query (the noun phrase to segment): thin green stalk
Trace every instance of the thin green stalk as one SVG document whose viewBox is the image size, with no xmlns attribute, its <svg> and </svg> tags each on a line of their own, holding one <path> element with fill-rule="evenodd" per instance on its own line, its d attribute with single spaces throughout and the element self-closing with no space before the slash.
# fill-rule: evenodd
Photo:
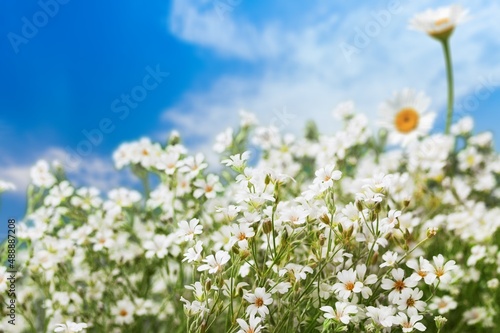
<svg viewBox="0 0 500 333">
<path fill-rule="evenodd" d="M 447 115 L 445 131 L 445 134 L 449 134 L 452 121 L 453 111 L 454 90 L 453 79 L 453 71 L 452 67 L 451 54 L 449 46 L 449 39 L 448 38 L 441 40 L 442 44 L 445 58 L 446 66 L 447 78 L 448 96 Z"/>
</svg>

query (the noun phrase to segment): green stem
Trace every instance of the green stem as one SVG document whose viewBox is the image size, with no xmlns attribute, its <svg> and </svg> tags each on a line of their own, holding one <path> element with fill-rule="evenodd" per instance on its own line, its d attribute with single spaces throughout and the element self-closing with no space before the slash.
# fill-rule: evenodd
<svg viewBox="0 0 500 333">
<path fill-rule="evenodd" d="M 454 90 L 453 83 L 453 71 L 452 67 L 451 54 L 449 46 L 449 39 L 447 38 L 442 40 L 442 44 L 445 58 L 446 66 L 447 78 L 448 94 L 447 117 L 446 121 L 445 134 L 449 134 L 452 121 L 453 111 Z"/>
</svg>

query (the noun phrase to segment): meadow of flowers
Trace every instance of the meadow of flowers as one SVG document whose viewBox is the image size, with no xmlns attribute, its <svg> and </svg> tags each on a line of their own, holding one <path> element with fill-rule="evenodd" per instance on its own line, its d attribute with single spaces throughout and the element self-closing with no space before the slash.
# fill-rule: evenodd
<svg viewBox="0 0 500 333">
<path fill-rule="evenodd" d="M 239 129 L 228 129 L 216 137 L 214 149 L 220 156 L 221 166 L 208 166 L 203 154 L 190 155 L 175 131 L 164 145 L 145 138 L 120 145 L 113 156 L 117 169 L 130 168 L 143 184 L 142 189 L 116 188 L 103 195 L 94 187 L 75 187 L 66 177 L 61 165 L 40 161 L 32 168 L 26 217 L 18 226 L 17 256 L 20 263 L 17 286 L 18 317 L 15 326 L 8 325 L 5 305 L 0 311 L 3 332 L 227 332 L 239 333 L 296 332 L 494 332 L 500 330 L 499 304 L 500 242 L 500 157 L 493 147 L 491 133 L 474 133 L 473 119 L 465 116 L 453 123 L 453 82 L 449 40 L 457 25 L 467 19 L 467 11 L 457 5 L 418 14 L 410 23 L 413 28 L 424 31 L 443 45 L 448 76 L 448 114 L 444 134 L 432 129 L 436 117 L 426 93 L 404 88 L 381 104 L 379 127 L 373 128 L 351 101 L 339 104 L 332 113 L 342 128 L 333 134 L 320 134 L 313 123 L 307 124 L 304 138 L 282 133 L 275 127 L 260 126 L 252 113 L 242 112 Z M 0 266 L 0 298 L 5 304 L 6 268 Z M 0 192 L 12 189 L 12 184 L 0 181 Z M 2 245 L 2 262 L 7 260 L 6 245 Z"/>
</svg>

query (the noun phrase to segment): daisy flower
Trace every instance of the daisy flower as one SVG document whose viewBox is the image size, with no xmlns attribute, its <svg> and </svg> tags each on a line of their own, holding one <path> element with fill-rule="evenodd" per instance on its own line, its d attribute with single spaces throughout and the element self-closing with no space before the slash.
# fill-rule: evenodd
<svg viewBox="0 0 500 333">
<path fill-rule="evenodd" d="M 442 7 L 435 9 L 429 9 L 414 16 L 410 22 L 410 28 L 416 30 L 422 31 L 437 39 L 447 39 L 452 33 L 456 26 L 464 22 L 469 18 L 468 15 L 469 11 L 460 5 L 454 5 L 446 7 Z"/>
<path fill-rule="evenodd" d="M 198 267 L 198 271 L 204 271 L 209 270 L 207 271 L 211 274 L 215 274 L 222 271 L 223 266 L 230 260 L 230 256 L 228 252 L 221 250 L 220 250 L 216 252 L 215 257 L 214 255 L 210 255 L 202 261 L 206 263 Z"/>
<path fill-rule="evenodd" d="M 400 311 L 406 310 L 410 311 L 414 311 L 416 310 L 421 312 L 425 309 L 426 303 L 420 300 L 423 296 L 423 292 L 417 288 L 413 289 L 408 288 L 403 290 L 402 291 L 399 299 L 395 301 Z"/>
<path fill-rule="evenodd" d="M 193 218 L 188 222 L 184 220 L 179 222 L 178 225 L 180 229 L 179 232 L 180 235 L 183 236 L 185 241 L 193 240 L 194 236 L 197 235 L 201 234 L 203 231 L 203 226 L 198 224 L 200 222 L 197 218 Z"/>
<path fill-rule="evenodd" d="M 143 246 L 146 251 L 145 256 L 147 258 L 151 258 L 156 256 L 160 259 L 164 258 L 168 253 L 168 249 L 172 242 L 170 238 L 164 235 L 155 235 L 152 240 L 148 240 L 144 242 Z"/>
<path fill-rule="evenodd" d="M 223 188 L 219 181 L 219 177 L 216 175 L 210 174 L 207 176 L 207 180 L 199 179 L 194 182 L 194 186 L 198 188 L 193 193 L 194 198 L 199 198 L 204 195 L 207 199 L 212 199 L 216 197 L 216 192 L 222 192 Z"/>
<path fill-rule="evenodd" d="M 215 140 L 216 140 L 215 144 L 213 146 L 213 150 L 218 153 L 222 153 L 232 145 L 233 141 L 233 129 L 228 127 L 225 131 L 217 135 Z"/>
<path fill-rule="evenodd" d="M 393 307 L 389 306 L 382 306 L 378 307 L 368 306 L 366 309 L 366 316 L 372 319 L 373 323 L 385 327 L 391 327 L 393 324 L 395 319 L 394 315 L 396 311 Z"/>
<path fill-rule="evenodd" d="M 456 309 L 458 304 L 457 303 L 452 297 L 446 295 L 442 297 L 434 297 L 432 302 L 429 306 L 429 309 L 433 310 L 437 310 L 438 313 L 442 315 L 447 313 L 451 310 Z"/>
<path fill-rule="evenodd" d="M 261 317 L 265 317 L 269 312 L 269 310 L 267 306 L 273 303 L 273 300 L 270 293 L 266 293 L 265 288 L 256 288 L 254 294 L 250 293 L 244 294 L 243 298 L 250 303 L 246 310 L 247 314 L 254 317 L 258 313 Z"/>
<path fill-rule="evenodd" d="M 248 323 L 244 320 L 239 318 L 237 319 L 236 320 L 240 326 L 240 330 L 236 333 L 259 333 L 263 328 L 260 324 L 263 318 L 251 316 Z"/>
<path fill-rule="evenodd" d="M 56 329 L 55 327 L 54 332 L 69 333 L 77 332 L 81 332 L 86 328 L 89 326 L 85 323 L 77 323 L 69 321 L 65 321 L 67 322 L 64 324 L 56 324 Z"/>
<path fill-rule="evenodd" d="M 183 262 L 186 261 L 189 263 L 193 263 L 192 262 L 201 260 L 202 258 L 201 254 L 203 250 L 203 243 L 199 240 L 195 245 L 194 247 L 188 249 L 184 256 Z"/>
<path fill-rule="evenodd" d="M 50 168 L 48 163 L 44 160 L 39 160 L 30 170 L 30 174 L 32 182 L 35 186 L 49 188 L 56 182 L 56 178 L 50 173 Z"/>
<path fill-rule="evenodd" d="M 430 264 L 428 260 L 424 259 L 423 257 L 419 257 L 419 260 L 413 259 L 408 260 L 406 264 L 408 267 L 414 270 L 414 273 L 409 277 L 413 280 L 417 281 L 417 282 L 426 277 L 429 272 L 429 268 Z"/>
<path fill-rule="evenodd" d="M 255 234 L 254 229 L 249 226 L 250 225 L 244 224 L 236 224 L 232 226 L 231 227 L 231 232 L 233 236 L 232 235 L 231 242 L 230 240 L 231 245 L 238 244 L 239 248 L 242 249 L 248 249 L 248 238 L 252 238 Z"/>
<path fill-rule="evenodd" d="M 423 324 L 419 322 L 423 317 L 422 315 L 415 314 L 411 314 L 409 319 L 408 316 L 404 313 L 400 312 L 397 316 L 394 317 L 394 323 L 398 325 L 402 326 L 402 331 L 405 332 L 412 332 L 414 328 L 415 329 L 420 331 L 424 331 L 427 329 L 426 328 Z"/>
<path fill-rule="evenodd" d="M 120 325 L 132 323 L 135 310 L 135 306 L 133 302 L 132 302 L 128 299 L 123 299 L 118 301 L 116 305 L 111 309 L 111 314 L 116 317 L 115 318 L 115 322 Z"/>
<path fill-rule="evenodd" d="M 408 88 L 394 94 L 393 98 L 387 101 L 381 105 L 380 110 L 386 120 L 380 124 L 389 130 L 389 135 L 388 139 L 390 144 L 400 144 L 406 146 L 420 137 L 428 133 L 432 128 L 436 114 L 427 110 L 430 104 L 430 99 L 422 92 L 417 92 Z"/>
<path fill-rule="evenodd" d="M 340 298 L 345 299 L 349 298 L 351 295 L 351 293 L 360 293 L 363 287 L 363 282 L 357 281 L 356 272 L 352 269 L 340 271 L 337 275 L 337 277 L 340 282 L 335 283 L 332 288 L 336 292 L 337 292 Z"/>
<path fill-rule="evenodd" d="M 350 314 L 356 314 L 358 311 L 357 307 L 344 302 L 335 302 L 335 310 L 330 306 L 324 306 L 319 309 L 324 311 L 324 317 L 327 319 L 332 319 L 337 320 L 341 322 L 346 325 L 350 323 Z"/>
<path fill-rule="evenodd" d="M 382 258 L 384 261 L 380 266 L 381 268 L 386 267 L 391 267 L 395 265 L 397 261 L 398 257 L 398 253 L 390 251 L 387 251 L 382 257 Z"/>
<path fill-rule="evenodd" d="M 451 260 L 445 263 L 445 259 L 444 259 L 443 255 L 439 254 L 438 256 L 433 256 L 433 264 L 429 264 L 426 268 L 429 272 L 424 279 L 427 284 L 431 284 L 437 279 L 444 283 L 450 282 L 451 276 L 448 272 L 459 267 L 455 265 L 455 261 Z"/>
<path fill-rule="evenodd" d="M 314 184 L 319 184 L 321 191 L 324 191 L 329 188 L 333 186 L 333 182 L 338 180 L 342 177 L 342 172 L 338 170 L 335 169 L 335 165 L 330 164 L 316 171 L 315 174 L 316 178 L 314 180 Z"/>
<path fill-rule="evenodd" d="M 404 278 L 404 270 L 400 268 L 391 271 L 393 280 L 384 278 L 381 285 L 382 289 L 387 290 L 391 290 L 388 296 L 390 302 L 395 302 L 399 297 L 404 290 L 415 287 L 417 285 L 417 281 L 413 280 L 410 278 Z"/>
<path fill-rule="evenodd" d="M 250 151 L 246 151 L 241 154 L 238 154 L 232 155 L 227 159 L 222 160 L 221 163 L 227 165 L 225 166 L 231 167 L 237 170 L 244 168 L 246 161 L 249 159 L 250 155 Z"/>
</svg>

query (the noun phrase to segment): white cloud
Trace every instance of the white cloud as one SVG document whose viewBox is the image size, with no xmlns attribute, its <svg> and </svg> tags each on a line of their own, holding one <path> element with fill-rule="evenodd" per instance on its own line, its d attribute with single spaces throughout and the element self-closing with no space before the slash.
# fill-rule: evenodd
<svg viewBox="0 0 500 333">
<path fill-rule="evenodd" d="M 429 7 L 436 7 L 436 1 L 422 1 L 418 2 L 400 1 L 400 8 L 390 15 L 389 23 L 373 37 L 368 37 L 368 44 L 359 48 L 349 61 L 344 55 L 340 47 L 345 42 L 356 48 L 354 40 L 359 32 L 376 26 L 375 13 L 388 9 L 386 2 L 376 7 L 354 7 L 339 18 L 338 14 L 325 15 L 324 10 L 332 10 L 333 5 L 313 4 L 308 12 L 318 16 L 316 23 L 309 17 L 306 24 L 298 19 L 293 31 L 272 20 L 263 20 L 258 27 L 242 16 L 238 7 L 222 21 L 210 7 L 211 1 L 196 6 L 191 2 L 176 0 L 173 4 L 170 20 L 170 31 L 180 39 L 214 51 L 224 56 L 252 62 L 259 60 L 263 70 L 249 75 L 224 74 L 203 91 L 191 91 L 175 106 L 165 111 L 163 119 L 177 126 L 183 135 L 205 138 L 200 144 L 206 146 L 206 140 L 213 140 L 215 134 L 229 125 L 236 125 L 237 111 L 242 108 L 255 112 L 263 124 L 268 124 L 273 117 L 273 111 L 285 108 L 296 117 L 283 128 L 296 133 L 301 130 L 306 119 L 315 119 L 322 131 L 330 131 L 336 127 L 329 113 L 336 103 L 353 98 L 360 110 L 374 118 L 380 103 L 395 91 L 407 87 L 424 90 L 432 97 L 434 110 L 443 109 L 446 101 L 446 86 L 443 57 L 439 43 L 419 32 L 407 30 L 408 20 L 412 15 Z M 456 95 L 460 97 L 476 88 L 482 76 L 500 78 L 500 70 L 493 55 L 500 51 L 498 40 L 500 26 L 495 22 L 500 13 L 500 4 L 488 1 L 479 1 L 473 4 L 463 2 L 464 6 L 471 8 L 473 19 L 457 29 L 451 40 L 455 70 Z"/>
</svg>

